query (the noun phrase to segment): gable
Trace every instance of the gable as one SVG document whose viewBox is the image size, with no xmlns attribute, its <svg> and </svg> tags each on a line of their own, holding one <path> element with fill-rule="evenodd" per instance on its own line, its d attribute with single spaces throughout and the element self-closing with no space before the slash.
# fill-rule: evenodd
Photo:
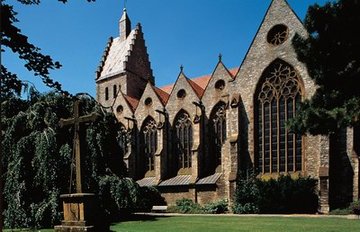
<svg viewBox="0 0 360 232">
<path fill-rule="evenodd" d="M 135 118 L 136 118 L 139 125 L 142 125 L 143 121 L 149 116 L 150 116 L 155 119 L 157 118 L 158 114 L 155 110 L 162 110 L 164 106 L 164 105 L 161 100 L 158 96 L 154 89 L 154 88 L 149 81 L 142 96 L 139 101 L 138 107 L 136 109 L 135 114 Z"/>
<path fill-rule="evenodd" d="M 175 115 L 176 115 L 178 111 L 182 109 L 188 112 L 189 112 L 191 118 L 193 118 L 195 115 L 196 108 L 193 102 L 199 102 L 200 98 L 199 98 L 198 94 L 194 88 L 198 88 L 198 92 L 201 87 L 199 87 L 196 83 L 192 82 L 189 82 L 189 78 L 188 80 L 185 75 L 181 72 L 173 88 L 169 97 L 169 99 L 166 105 L 166 108 L 169 113 L 170 121 L 172 121 L 174 116 Z M 185 96 L 181 96 L 181 92 L 185 91 Z"/>
</svg>

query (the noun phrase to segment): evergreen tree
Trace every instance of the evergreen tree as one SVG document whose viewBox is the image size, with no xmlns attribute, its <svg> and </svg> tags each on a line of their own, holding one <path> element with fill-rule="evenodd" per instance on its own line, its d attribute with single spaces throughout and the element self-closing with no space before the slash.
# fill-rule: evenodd
<svg viewBox="0 0 360 232">
<path fill-rule="evenodd" d="M 303 133 L 318 134 L 330 134 L 335 132 L 339 129 L 349 126 L 357 127 L 360 123 L 360 29 L 360 0 L 338 0 L 340 1 L 330 2 L 322 6 L 315 4 L 309 8 L 305 20 L 305 26 L 309 33 L 308 38 L 302 38 L 297 35 L 293 41 L 299 60 L 305 63 L 310 76 L 318 86 L 318 88 L 312 98 L 302 103 L 301 108 L 296 118 L 289 123 L 292 128 Z"/>
</svg>

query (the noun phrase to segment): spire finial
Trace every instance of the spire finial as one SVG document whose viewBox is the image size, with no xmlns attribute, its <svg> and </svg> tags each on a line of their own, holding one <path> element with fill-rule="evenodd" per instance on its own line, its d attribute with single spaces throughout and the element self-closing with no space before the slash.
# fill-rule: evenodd
<svg viewBox="0 0 360 232">
<path fill-rule="evenodd" d="M 127 0 L 124 0 L 124 11 L 126 11 L 126 6 Z"/>
<path fill-rule="evenodd" d="M 183 67 L 184 69 L 183 65 L 180 65 L 180 71 L 183 72 Z"/>
<path fill-rule="evenodd" d="M 223 61 L 222 60 L 222 55 L 223 54 L 219 53 L 218 58 L 219 58 L 219 62 Z"/>
</svg>

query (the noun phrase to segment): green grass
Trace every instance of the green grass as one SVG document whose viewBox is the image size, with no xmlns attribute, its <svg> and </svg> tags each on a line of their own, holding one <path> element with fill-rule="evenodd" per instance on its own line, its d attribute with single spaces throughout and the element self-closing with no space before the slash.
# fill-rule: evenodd
<svg viewBox="0 0 360 232">
<path fill-rule="evenodd" d="M 241 231 L 262 232 L 327 232 L 360 231 L 360 220 L 351 220 L 343 218 L 311 218 L 279 217 L 252 217 L 222 216 L 175 216 L 173 217 L 149 217 L 135 218 L 129 221 L 125 221 L 117 224 L 113 224 L 110 229 L 113 231 L 126 232 L 156 232 L 160 231 L 169 232 L 178 232 L 202 231 L 207 232 L 232 231 L 243 232 Z"/>
<path fill-rule="evenodd" d="M 127 221 L 114 224 L 110 227 L 111 231 L 122 232 L 156 232 L 160 231 L 167 232 L 203 232 L 217 232 L 221 231 L 228 232 L 234 231 L 239 232 L 249 231 L 254 232 L 333 232 L 360 231 L 360 220 L 351 220 L 344 218 L 332 218 L 328 217 L 316 218 L 292 217 L 260 217 L 256 216 L 252 217 L 242 216 L 180 216 L 158 217 L 152 216 L 134 216 Z M 19 232 L 30 231 L 32 230 L 4 230 L 7 232 L 14 231 Z M 52 232 L 55 230 L 49 229 L 47 230 L 41 230 L 41 232 Z"/>
</svg>

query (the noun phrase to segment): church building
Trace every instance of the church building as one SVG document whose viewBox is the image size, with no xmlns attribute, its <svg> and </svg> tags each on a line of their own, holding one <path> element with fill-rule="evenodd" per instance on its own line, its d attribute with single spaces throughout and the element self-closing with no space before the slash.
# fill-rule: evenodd
<svg viewBox="0 0 360 232">
<path fill-rule="evenodd" d="M 232 203 L 239 171 L 254 168 L 262 178 L 276 177 L 282 174 L 289 174 L 293 176 L 309 176 L 318 179 L 319 211 L 326 213 L 331 209 L 338 207 L 359 198 L 359 157 L 353 150 L 354 140 L 353 129 L 349 128 L 332 137 L 294 134 L 286 128 L 286 121 L 297 113 L 297 105 L 305 99 L 311 98 L 317 88 L 314 81 L 310 78 L 305 65 L 298 60 L 291 42 L 296 33 L 306 38 L 307 33 L 301 21 L 285 0 L 273 0 L 270 5 L 242 63 L 236 68 L 228 69 L 222 61 L 220 56 L 213 73 L 196 78 L 188 78 L 182 68 L 175 82 L 171 85 L 161 87 L 156 86 L 142 28 L 139 22 L 133 29 L 125 8 L 119 22 L 119 37 L 109 39 L 96 74 L 97 101 L 114 112 L 122 129 L 118 138 L 124 160 L 128 168 L 129 176 L 135 179 L 140 186 L 154 186 L 160 191 L 168 205 L 175 204 L 176 199 L 187 198 L 202 204 L 224 199 Z"/>
</svg>

